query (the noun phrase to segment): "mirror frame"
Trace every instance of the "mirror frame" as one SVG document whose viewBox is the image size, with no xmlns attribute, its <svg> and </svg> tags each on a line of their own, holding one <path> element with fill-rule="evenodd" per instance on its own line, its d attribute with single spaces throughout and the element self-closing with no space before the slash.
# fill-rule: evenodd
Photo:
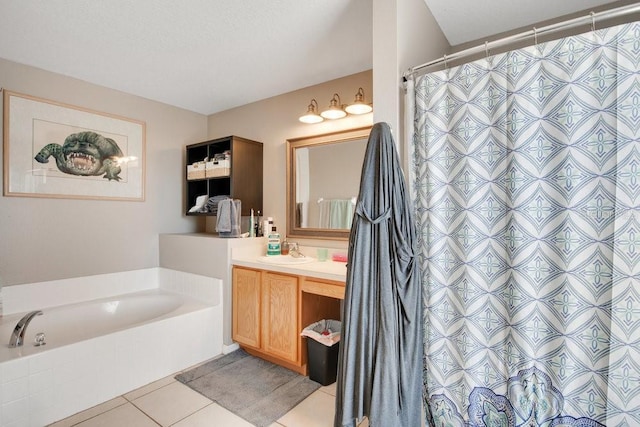
<svg viewBox="0 0 640 427">
<path fill-rule="evenodd" d="M 286 142 L 286 178 L 287 182 L 286 195 L 286 204 L 287 216 L 286 214 L 287 237 L 300 238 L 339 240 L 348 240 L 350 233 L 350 229 L 339 230 L 333 229 L 307 228 L 295 227 L 295 210 L 296 178 L 295 150 L 299 148 L 335 144 L 360 139 L 364 139 L 368 140 L 372 125 L 363 127 L 343 130 L 324 134 L 288 139 Z"/>
</svg>

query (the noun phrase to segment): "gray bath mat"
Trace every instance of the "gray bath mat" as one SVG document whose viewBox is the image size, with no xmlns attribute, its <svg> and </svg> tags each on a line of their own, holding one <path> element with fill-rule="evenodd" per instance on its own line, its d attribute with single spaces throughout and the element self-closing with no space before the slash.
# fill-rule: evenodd
<svg viewBox="0 0 640 427">
<path fill-rule="evenodd" d="M 256 426 L 265 427 L 276 421 L 320 387 L 320 384 L 292 371 L 248 354 L 241 349 L 180 374 L 174 378 Z"/>
</svg>

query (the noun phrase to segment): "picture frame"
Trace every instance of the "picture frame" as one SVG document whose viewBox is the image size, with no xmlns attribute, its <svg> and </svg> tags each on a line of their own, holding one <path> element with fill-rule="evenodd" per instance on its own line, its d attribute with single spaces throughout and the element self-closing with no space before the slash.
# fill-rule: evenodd
<svg viewBox="0 0 640 427">
<path fill-rule="evenodd" d="M 146 126 L 144 122 L 9 91 L 4 89 L 3 106 L 3 196 L 145 201 L 145 160 Z"/>
</svg>

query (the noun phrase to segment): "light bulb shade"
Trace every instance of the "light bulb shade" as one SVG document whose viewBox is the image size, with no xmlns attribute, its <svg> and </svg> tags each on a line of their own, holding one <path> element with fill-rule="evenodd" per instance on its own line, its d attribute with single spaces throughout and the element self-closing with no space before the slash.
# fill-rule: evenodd
<svg viewBox="0 0 640 427">
<path fill-rule="evenodd" d="M 345 117 L 347 114 L 342 108 L 340 104 L 340 97 L 336 92 L 331 99 L 329 108 L 325 110 L 320 113 L 321 116 L 327 119 L 337 119 Z"/>
<path fill-rule="evenodd" d="M 321 122 L 325 119 L 317 114 L 317 101 L 313 98 L 308 106 L 307 113 L 300 117 L 299 116 L 299 121 L 305 123 L 312 124 Z"/>
<path fill-rule="evenodd" d="M 357 115 L 364 114 L 368 113 L 372 111 L 372 106 L 369 105 L 364 103 L 353 103 L 345 108 L 346 112 L 350 114 Z"/>
<path fill-rule="evenodd" d="M 327 119 L 337 119 L 345 117 L 347 114 L 344 110 L 336 108 L 331 110 L 331 108 L 326 110 L 321 113 L 321 116 Z"/>
<path fill-rule="evenodd" d="M 316 114 L 306 114 L 300 117 L 299 116 L 299 121 L 303 123 L 311 124 L 323 122 L 324 118 Z"/>
<path fill-rule="evenodd" d="M 354 102 L 345 108 L 346 112 L 356 115 L 360 114 L 364 114 L 368 113 L 372 111 L 372 106 L 364 102 L 364 92 L 361 86 L 356 94 Z"/>
</svg>

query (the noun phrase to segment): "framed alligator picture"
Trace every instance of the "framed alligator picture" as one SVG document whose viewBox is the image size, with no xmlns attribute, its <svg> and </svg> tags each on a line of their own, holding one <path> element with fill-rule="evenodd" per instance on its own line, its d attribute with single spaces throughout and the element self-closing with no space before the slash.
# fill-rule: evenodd
<svg viewBox="0 0 640 427">
<path fill-rule="evenodd" d="M 4 90 L 4 176 L 3 195 L 8 196 L 48 197 L 144 201 L 145 167 L 145 144 L 146 124 L 142 122 Z"/>
</svg>

